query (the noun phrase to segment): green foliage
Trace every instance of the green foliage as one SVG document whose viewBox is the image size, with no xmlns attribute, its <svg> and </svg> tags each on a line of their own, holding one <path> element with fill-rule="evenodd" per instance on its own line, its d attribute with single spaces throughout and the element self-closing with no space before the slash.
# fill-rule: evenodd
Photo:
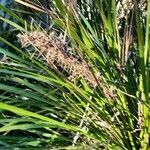
<svg viewBox="0 0 150 150">
<path fill-rule="evenodd" d="M 124 15 L 122 18 L 118 12 L 118 5 L 120 10 L 119 1 L 112 0 L 98 1 L 78 0 L 77 5 L 71 6 L 64 3 L 60 0 L 46 1 L 48 7 L 42 7 L 39 1 L 29 2 L 24 2 L 20 0 L 15 1 L 36 10 L 34 13 L 35 18 L 30 21 L 25 20 L 20 16 L 0 5 L 0 9 L 12 17 L 16 21 L 11 21 L 0 16 L 0 19 L 13 27 L 13 31 L 9 34 L 14 36 L 10 41 L 7 37 L 0 36 L 0 41 L 5 45 L 0 48 L 0 54 L 3 56 L 0 61 L 0 147 L 3 149 L 28 148 L 45 149 L 130 149 L 136 150 L 137 149 L 148 150 L 150 143 L 150 55 L 149 33 L 150 23 L 150 3 L 148 0 L 146 10 L 148 16 L 143 16 L 136 0 L 133 3 L 132 7 L 124 8 Z M 77 55 L 86 61 L 97 83 L 97 87 L 93 88 L 87 85 L 85 81 L 81 80 L 74 82 L 70 82 L 64 73 L 48 65 L 43 59 L 39 59 L 32 51 L 32 47 L 25 49 L 22 48 L 16 38 L 17 34 L 21 32 L 29 32 L 35 30 L 45 32 L 54 31 L 58 34 L 62 33 L 66 39 L 68 46 L 76 51 Z M 41 26 L 47 23 L 49 19 L 52 24 L 51 29 L 44 29 Z M 47 15 L 47 21 L 40 18 L 42 14 Z M 96 73 L 101 74 L 98 78 Z"/>
</svg>

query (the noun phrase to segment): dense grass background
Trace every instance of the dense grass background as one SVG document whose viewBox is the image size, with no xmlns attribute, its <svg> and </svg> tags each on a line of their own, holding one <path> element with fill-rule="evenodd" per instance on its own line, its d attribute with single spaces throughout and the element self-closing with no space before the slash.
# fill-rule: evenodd
<svg viewBox="0 0 150 150">
<path fill-rule="evenodd" d="M 33 1 L 14 0 L 8 9 L 0 4 L 0 10 L 9 17 L 0 16 L 1 24 L 5 24 L 0 33 L 0 41 L 1 43 L 0 54 L 0 145 L 1 149 L 13 149 L 17 148 L 22 149 L 33 149 L 115 149 L 137 149 L 148 150 L 150 143 L 150 56 L 149 32 L 150 16 L 150 2 L 134 0 L 133 1 L 99 0 L 92 1 L 88 0 L 82 0 L 65 2 L 61 0 Z M 70 82 L 65 73 L 48 65 L 46 61 L 36 55 L 36 50 L 31 46 L 27 48 L 22 48 L 17 38 L 18 33 L 26 33 L 34 31 L 45 32 L 53 32 L 59 37 L 61 33 L 68 50 L 71 49 L 81 59 L 85 60 L 91 71 L 98 86 L 94 88 L 88 85 L 82 78 L 78 79 L 74 82 Z"/>
</svg>

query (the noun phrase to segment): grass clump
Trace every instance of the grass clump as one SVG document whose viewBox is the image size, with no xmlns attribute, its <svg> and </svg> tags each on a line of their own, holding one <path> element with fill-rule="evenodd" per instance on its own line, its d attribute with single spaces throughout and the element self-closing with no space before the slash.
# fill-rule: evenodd
<svg viewBox="0 0 150 150">
<path fill-rule="evenodd" d="M 25 20 L 18 14 L 13 12 L 2 6 L 0 8 L 14 18 L 16 21 L 14 22 L 2 17 L 0 19 L 11 25 L 14 29 L 15 36 L 10 42 L 5 36 L 5 40 L 1 35 L 0 39 L 4 46 L 0 48 L 0 53 L 4 56 L 1 60 L 0 77 L 0 106 L 1 114 L 0 127 L 1 139 L 0 146 L 6 149 L 14 148 L 75 149 L 137 149 L 148 150 L 150 143 L 150 106 L 149 102 L 150 98 L 149 57 L 149 34 L 150 12 L 150 5 L 149 1 L 143 3 L 135 0 L 126 2 L 124 1 L 107 0 L 103 1 L 96 0 L 91 2 L 87 0 L 69 1 L 69 2 L 58 0 L 41 2 L 37 1 L 32 2 L 28 1 L 17 0 L 15 1 L 28 7 L 28 13 L 32 14 L 34 18 Z"/>
</svg>

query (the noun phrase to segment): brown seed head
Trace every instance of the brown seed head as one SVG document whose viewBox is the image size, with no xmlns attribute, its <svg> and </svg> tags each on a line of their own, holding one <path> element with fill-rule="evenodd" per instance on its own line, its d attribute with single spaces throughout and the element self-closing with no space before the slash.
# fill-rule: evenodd
<svg viewBox="0 0 150 150">
<path fill-rule="evenodd" d="M 69 75 L 68 79 L 72 81 L 76 80 L 77 78 L 81 78 L 85 80 L 90 86 L 95 87 L 96 87 L 97 84 L 88 66 L 84 60 L 80 61 L 76 58 L 70 55 L 70 56 L 65 54 L 66 48 L 65 44 L 60 39 L 55 37 L 52 33 L 52 35 L 47 35 L 42 32 L 31 32 L 20 35 L 22 34 L 19 34 L 18 37 L 21 43 L 22 47 L 27 47 L 31 45 L 38 49 L 41 54 L 45 57 L 48 64 L 52 64 L 56 66 L 60 66 L 62 67 L 64 71 L 66 71 Z"/>
</svg>

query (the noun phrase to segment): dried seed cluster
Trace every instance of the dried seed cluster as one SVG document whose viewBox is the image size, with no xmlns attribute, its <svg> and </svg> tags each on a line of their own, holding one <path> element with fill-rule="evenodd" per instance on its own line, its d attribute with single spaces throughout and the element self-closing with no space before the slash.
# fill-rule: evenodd
<svg viewBox="0 0 150 150">
<path fill-rule="evenodd" d="M 63 70 L 69 74 L 68 79 L 72 81 L 76 80 L 77 78 L 81 78 L 85 80 L 90 86 L 95 87 L 96 87 L 97 84 L 88 66 L 84 60 L 82 61 L 80 61 L 75 57 L 71 55 L 66 55 L 67 48 L 66 48 L 65 44 L 61 39 L 54 36 L 54 34 L 48 35 L 47 36 L 44 32 L 40 32 L 34 31 L 36 32 L 31 32 L 23 34 L 19 34 L 18 36 L 20 41 L 22 45 L 22 47 L 27 47 L 31 45 L 35 47 L 39 52 L 41 54 L 44 56 L 48 64 L 52 64 L 57 67 L 60 66 L 64 69 Z"/>
</svg>

